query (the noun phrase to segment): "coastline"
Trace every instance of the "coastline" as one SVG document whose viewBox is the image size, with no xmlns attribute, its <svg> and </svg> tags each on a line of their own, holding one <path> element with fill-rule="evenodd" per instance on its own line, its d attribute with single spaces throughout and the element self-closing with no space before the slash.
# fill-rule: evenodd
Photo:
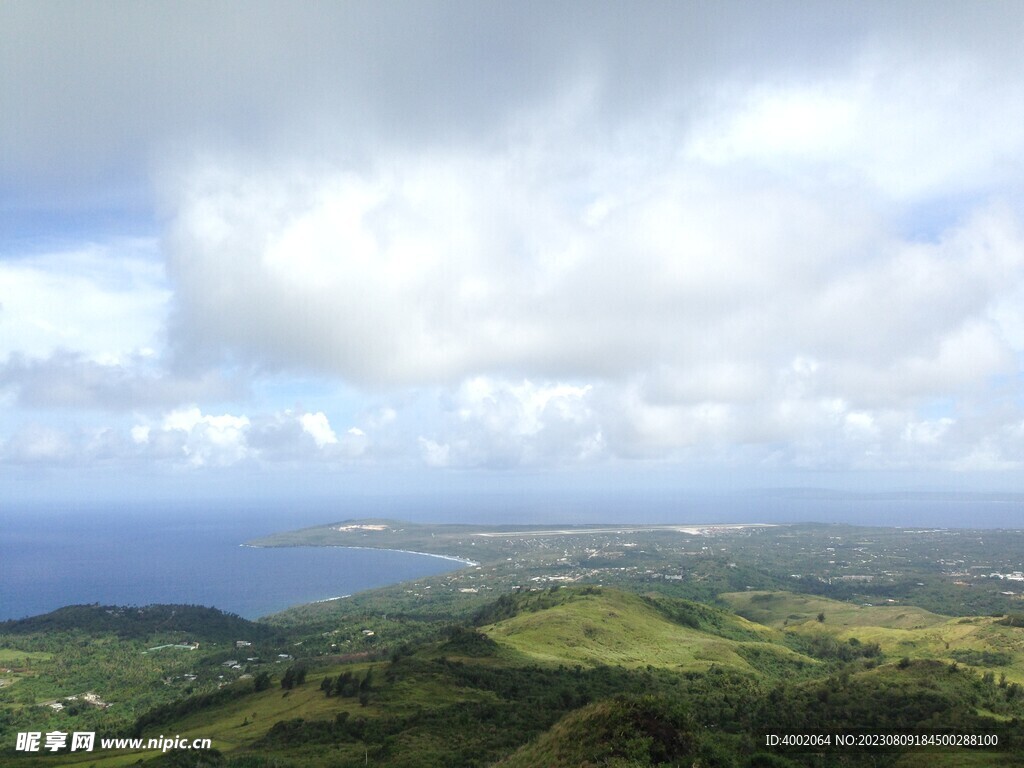
<svg viewBox="0 0 1024 768">
<path fill-rule="evenodd" d="M 434 574 L 472 567 L 461 558 L 449 559 L 429 552 L 430 559 L 379 550 L 375 556 L 366 551 L 341 555 L 335 549 L 282 547 L 275 555 L 268 554 L 271 548 L 245 543 L 254 535 L 250 521 L 228 518 L 201 529 L 158 517 L 146 518 L 137 526 L 125 526 L 119 516 L 110 514 L 87 521 L 78 518 L 37 548 L 15 547 L 18 537 L 30 540 L 39 533 L 39 521 L 30 516 L 14 517 L 0 538 L 0 554 L 6 577 L 0 585 L 0 621 L 15 621 L 47 614 L 72 605 L 98 604 L 117 606 L 185 604 L 211 606 L 252 620 L 315 600 L 368 590 Z M 264 549 L 262 556 L 250 550 Z"/>
<path fill-rule="evenodd" d="M 238 546 L 259 549 L 276 549 L 280 548 L 291 549 L 303 548 L 318 549 L 349 549 L 370 551 L 393 552 L 426 556 L 462 563 L 468 567 L 477 567 L 481 563 L 471 560 L 451 555 L 446 555 L 419 551 L 382 547 L 352 546 L 335 544 L 315 545 L 303 544 L 274 547 L 244 543 Z"/>
</svg>

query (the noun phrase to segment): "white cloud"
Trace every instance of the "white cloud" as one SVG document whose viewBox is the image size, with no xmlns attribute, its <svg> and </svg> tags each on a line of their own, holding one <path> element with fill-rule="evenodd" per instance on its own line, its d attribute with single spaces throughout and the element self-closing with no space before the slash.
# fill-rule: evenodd
<svg viewBox="0 0 1024 768">
<path fill-rule="evenodd" d="M 895 222 L 872 211 L 872 194 L 839 186 L 823 197 L 820 183 L 805 189 L 783 176 L 732 177 L 640 140 L 609 164 L 602 149 L 509 145 L 496 155 L 426 153 L 367 170 L 280 176 L 279 169 L 202 168 L 180 192 L 170 255 L 179 309 L 172 332 L 180 354 L 209 362 L 237 359 L 273 369 L 334 376 L 384 394 L 437 385 L 448 389 L 461 423 L 448 421 L 434 431 L 414 426 L 423 457 L 434 465 L 513 466 L 600 456 L 679 457 L 701 445 L 750 457 L 749 446 L 784 445 L 811 462 L 826 441 L 828 460 L 839 464 L 870 452 L 875 464 L 897 445 L 918 403 L 940 396 L 983 401 L 993 381 L 1016 371 L 1021 352 L 1011 303 L 1024 287 L 1024 227 L 1014 207 L 997 202 L 976 205 L 925 242 L 904 234 Z M 577 169 L 571 185 L 561 175 L 566 164 Z"/>
<path fill-rule="evenodd" d="M 432 437 L 419 436 L 418 440 L 423 460 L 428 466 L 501 467 L 556 465 L 577 465 L 603 458 L 604 439 L 591 404 L 593 387 L 554 382 L 541 384 L 525 380 L 514 384 L 500 379 L 478 376 L 464 382 L 450 399 L 442 423 Z"/>
<path fill-rule="evenodd" d="M 304 413 L 300 418 L 300 422 L 304 431 L 311 436 L 319 448 L 329 445 L 338 444 L 337 436 L 331 427 L 326 416 L 322 411 L 315 413 Z M 358 436 L 363 435 L 360 430 L 353 433 L 350 429 L 348 433 Z"/>
<path fill-rule="evenodd" d="M 146 348 L 160 347 L 170 294 L 154 240 L 116 240 L 102 245 L 92 245 L 79 249 L 30 255 L 10 254 L 0 264 L 0 360 L 17 353 L 29 358 L 46 358 L 60 351 L 76 353 L 98 364 L 117 364 Z"/>
<path fill-rule="evenodd" d="M 846 83 L 794 86 L 761 86 L 743 95 L 740 104 L 723 104 L 706 123 L 697 127 L 687 149 L 693 157 L 707 162 L 719 164 L 740 162 L 750 158 L 791 162 L 803 158 L 817 160 L 841 154 L 857 139 L 857 121 L 861 118 L 856 89 Z"/>
<path fill-rule="evenodd" d="M 763 167 L 794 177 L 817 176 L 835 182 L 870 185 L 891 200 L 906 200 L 929 195 L 962 194 L 1014 181 L 1016 173 L 1004 160 L 1024 153 L 1024 138 L 1016 128 L 1024 119 L 1024 88 L 1018 78 L 1006 77 L 979 53 L 908 55 L 905 50 L 874 48 L 853 59 L 843 73 L 783 82 L 760 82 L 729 91 L 696 128 L 687 149 L 690 156 L 712 164 Z"/>
<path fill-rule="evenodd" d="M 3 178 L 31 177 L 41 190 L 62 178 L 94 207 L 137 181 L 159 195 L 163 240 L 115 241 L 0 261 L 0 396 L 20 413 L 3 428 L 13 435 L 32 411 L 141 413 L 133 425 L 9 438 L 6 455 L 63 457 L 117 454 L 197 466 L 408 461 L 451 467 L 579 466 L 634 458 L 686 462 L 699 458 L 808 467 L 1007 466 L 1016 461 L 1021 410 L 998 390 L 1019 375 L 1024 347 L 1024 229 L 1019 172 L 1024 156 L 1024 70 L 1017 50 L 1024 14 L 1008 6 L 948 7 L 923 15 L 852 3 L 839 13 L 808 7 L 645 5 L 630 15 L 632 36 L 617 35 L 622 9 L 446 7 L 401 11 L 343 6 L 304 12 L 272 4 L 236 20 L 217 7 L 124 32 L 107 11 L 78 13 L 75 25 L 57 25 L 27 5 L 0 8 L 0 100 L 33 83 L 34 104 L 0 116 Z M 292 378 L 334 380 L 357 392 L 345 406 L 284 392 Z M 240 402 L 241 380 L 286 382 L 265 400 Z M 161 42 L 180 37 L 194 54 L 184 63 Z M 26 211 L 40 191 L 17 188 Z M 96 182 L 110 164 L 120 175 L 106 186 Z M 922 416 L 938 400 L 954 415 Z M 143 105 L 125 95 L 153 94 Z"/>
<path fill-rule="evenodd" d="M 927 446 L 936 445 L 944 436 L 955 422 L 952 418 L 944 417 L 938 419 L 913 422 L 907 424 L 903 433 L 904 438 L 908 443 Z"/>
<path fill-rule="evenodd" d="M 3 447 L 4 460 L 11 463 L 49 463 L 62 464 L 74 458 L 75 448 L 72 438 L 66 431 L 48 425 L 29 423 L 17 431 Z"/>
<path fill-rule="evenodd" d="M 864 412 L 852 412 L 845 415 L 843 423 L 843 430 L 851 439 L 861 441 L 877 439 L 879 430 L 872 415 Z"/>
<path fill-rule="evenodd" d="M 191 375 L 171 373 L 162 369 L 160 362 L 141 350 L 135 354 L 121 356 L 120 360 L 102 363 L 89 359 L 78 353 L 56 352 L 46 358 L 27 358 L 20 353 L 12 353 L 6 363 L 0 363 L 0 386 L 8 388 L 16 405 L 26 408 L 47 409 L 124 411 L 177 405 L 203 397 L 221 399 L 237 397 L 245 390 L 236 376 L 234 382 L 216 371 L 206 371 Z"/>
<path fill-rule="evenodd" d="M 246 439 L 246 434 L 251 425 L 249 417 L 226 414 L 215 416 L 202 414 L 198 406 L 169 412 L 163 419 L 162 428 L 165 433 L 184 433 L 182 451 L 190 464 L 197 467 L 206 466 L 226 466 L 240 462 L 251 455 Z"/>
<path fill-rule="evenodd" d="M 1022 225 L 1012 208 L 989 206 L 930 245 L 901 239 L 884 221 L 867 214 L 864 199 L 819 199 L 776 180 L 752 189 L 675 163 L 647 173 L 643 188 L 627 177 L 591 181 L 622 187 L 627 202 L 594 232 L 570 215 L 578 206 L 545 164 L 513 171 L 504 159 L 408 159 L 397 173 L 305 179 L 309 188 L 295 198 L 276 200 L 277 176 L 230 172 L 212 188 L 184 194 L 171 255 L 180 308 L 175 327 L 178 348 L 216 360 L 235 356 L 263 365 L 339 376 L 366 386 L 422 385 L 525 370 L 532 377 L 589 380 L 673 371 L 679 380 L 734 378 L 729 386 L 750 391 L 750 375 L 770 375 L 784 358 L 818 359 L 823 367 L 863 365 L 874 376 L 932 362 L 952 371 L 958 337 L 973 336 L 968 346 L 989 351 L 959 372 L 979 382 L 1007 366 L 1007 337 L 994 324 L 994 310 L 1021 285 Z M 218 209 L 218 236 L 210 238 L 194 218 L 212 206 Z M 601 168 L 601 157 L 582 157 L 585 168 Z"/>
<path fill-rule="evenodd" d="M 449 461 L 450 447 L 446 444 L 440 444 L 432 440 L 420 436 L 418 441 L 422 454 L 424 463 L 428 466 L 433 467 L 444 467 L 449 465 Z"/>
<path fill-rule="evenodd" d="M 369 427 L 375 428 L 384 428 L 396 421 L 398 414 L 394 408 L 389 406 L 386 406 L 375 409 L 366 415 L 366 421 Z"/>
<path fill-rule="evenodd" d="M 271 467 L 299 462 L 339 463 L 357 459 L 367 450 L 371 439 L 361 428 L 351 427 L 338 437 L 324 412 L 296 412 L 291 410 L 245 415 L 204 413 L 197 405 L 168 412 L 157 421 L 143 419 L 126 430 L 134 447 L 133 455 L 194 468 L 209 467 L 224 467 L 242 464 Z"/>
</svg>

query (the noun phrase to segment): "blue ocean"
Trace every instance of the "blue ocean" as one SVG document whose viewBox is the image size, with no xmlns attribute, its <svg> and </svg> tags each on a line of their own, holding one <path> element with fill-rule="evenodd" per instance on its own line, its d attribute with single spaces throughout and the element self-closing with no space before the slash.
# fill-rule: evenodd
<svg viewBox="0 0 1024 768">
<path fill-rule="evenodd" d="M 70 604 L 91 603 L 126 605 L 181 603 L 213 606 L 252 619 L 294 606 L 462 568 L 456 561 L 411 553 L 340 548 L 256 548 L 240 546 L 248 540 L 271 533 L 355 518 L 382 517 L 418 522 L 491 524 L 680 523 L 838 523 L 874 526 L 973 528 L 1024 528 L 1024 496 L 988 494 L 844 494 L 825 491 L 801 490 L 682 496 L 659 493 L 599 494 L 576 493 L 467 495 L 454 498 L 368 498 L 303 505 L 220 503 L 158 505 L 7 508 L 0 510 L 0 620 L 39 614 Z"/>
<path fill-rule="evenodd" d="M 296 605 L 337 597 L 380 586 L 462 568 L 458 561 L 401 552 L 339 548 L 257 548 L 241 546 L 243 542 L 264 534 L 332 521 L 332 517 L 310 519 L 296 514 L 214 510 L 141 510 L 5 511 L 0 518 L 0 620 L 41 614 L 69 604 L 93 603 L 123 605 L 178 603 L 212 606 L 252 619 Z"/>
</svg>

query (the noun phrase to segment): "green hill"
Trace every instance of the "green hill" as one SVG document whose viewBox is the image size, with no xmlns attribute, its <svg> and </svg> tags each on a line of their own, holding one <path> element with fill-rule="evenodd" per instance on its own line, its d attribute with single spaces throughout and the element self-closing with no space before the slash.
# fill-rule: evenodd
<svg viewBox="0 0 1024 768">
<path fill-rule="evenodd" d="M 506 612 L 512 615 L 480 630 L 500 647 L 516 652 L 521 659 L 537 663 L 603 665 L 638 668 L 650 666 L 680 670 L 705 670 L 714 665 L 750 672 L 770 666 L 800 668 L 814 663 L 780 644 L 782 633 L 709 606 L 665 597 L 646 597 L 616 590 L 588 587 L 506 598 Z"/>
<path fill-rule="evenodd" d="M 851 627 L 870 626 L 909 630 L 921 629 L 944 623 L 950 618 L 909 605 L 858 605 L 817 596 L 787 592 L 746 591 L 719 595 L 736 613 L 760 624 L 778 627 L 798 625 L 817 621 L 817 615 L 824 612 L 831 626 Z"/>
<path fill-rule="evenodd" d="M 592 704 L 570 713 L 537 739 L 522 747 L 510 756 L 496 764 L 496 768 L 575 768 L 579 766 L 627 766 L 673 764 L 693 764 L 699 757 L 703 740 L 698 726 L 685 708 L 677 702 L 653 696 L 618 697 Z"/>
<path fill-rule="evenodd" d="M 919 753 L 905 750 L 874 752 L 808 751 L 766 748 L 765 733 L 963 733 L 999 735 L 999 749 L 936 752 L 931 765 L 1011 765 L 1019 749 L 1024 696 L 1017 685 L 981 675 L 967 664 L 926 657 L 932 633 L 946 626 L 1018 634 L 1021 629 L 986 619 L 912 616 L 921 627 L 876 626 L 859 622 L 905 623 L 908 616 L 859 610 L 857 606 L 784 594 L 759 599 L 754 592 L 728 596 L 743 610 L 760 609 L 775 626 L 760 625 L 720 608 L 662 595 L 642 595 L 594 585 L 508 593 L 476 613 L 475 626 L 456 625 L 378 657 L 326 655 L 312 650 L 321 632 L 289 638 L 289 650 L 299 658 L 254 665 L 253 674 L 139 711 L 118 732 L 213 739 L 214 752 L 165 755 L 143 750 L 27 758 L 29 764 L 116 767 L 142 762 L 155 768 L 325 768 L 365 764 L 397 768 L 563 766 L 618 768 L 677 765 L 706 766 L 919 765 Z M 847 632 L 870 636 L 872 629 L 906 633 L 920 644 L 914 657 L 879 652 L 871 643 L 845 640 Z M 135 654 L 148 665 L 165 658 L 159 654 Z M 0 757 L 24 765 L 25 756 L 5 752 Z M 298 668 L 304 669 L 300 682 L 283 685 Z M 1005 660 L 978 651 L 975 661 Z M 786 621 L 800 607 L 809 618 Z M 211 672 L 223 667 L 211 656 Z"/>
<path fill-rule="evenodd" d="M 263 639 L 278 633 L 273 627 L 244 619 L 234 614 L 224 612 L 215 608 L 191 605 L 110 606 L 95 604 L 66 606 L 49 613 L 24 619 L 0 622 L 0 635 L 25 635 L 39 633 L 56 633 L 76 630 L 98 634 L 113 634 L 123 639 L 140 639 L 162 634 L 177 634 L 184 637 L 193 636 L 216 642 L 230 642 L 241 637 Z"/>
<path fill-rule="evenodd" d="M 875 643 L 889 658 L 933 659 L 963 664 L 1024 684 L 1024 633 L 1005 619 L 985 616 L 965 617 L 944 616 L 906 605 L 866 606 L 794 593 L 750 591 L 720 595 L 740 615 L 757 622 L 798 635 L 812 638 L 826 635 L 841 642 Z"/>
</svg>

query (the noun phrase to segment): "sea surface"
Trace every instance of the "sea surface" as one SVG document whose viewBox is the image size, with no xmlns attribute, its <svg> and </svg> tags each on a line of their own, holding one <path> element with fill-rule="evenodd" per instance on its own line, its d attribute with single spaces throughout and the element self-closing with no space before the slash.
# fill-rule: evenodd
<svg viewBox="0 0 1024 768">
<path fill-rule="evenodd" d="M 257 548 L 241 546 L 246 541 L 267 534 L 348 519 L 374 517 L 422 522 L 509 525 L 609 523 L 657 524 L 678 523 L 837 523 L 872 526 L 1024 529 L 1024 496 L 1013 494 L 849 494 L 801 489 L 730 494 L 673 496 L 655 493 L 605 494 L 482 495 L 454 498 L 366 498 L 326 504 L 234 503 L 151 504 L 130 506 L 30 507 L 0 509 L 0 620 L 44 613 L 69 604 L 94 603 L 124 605 L 182 603 L 212 606 L 253 619 L 299 604 L 340 597 L 368 589 L 463 568 L 459 562 L 425 555 L 379 550 L 339 548 Z"/>
<path fill-rule="evenodd" d="M 240 546 L 246 539 L 332 520 L 267 519 L 267 515 L 169 510 L 161 513 L 90 512 L 4 514 L 0 520 L 0 620 L 37 615 L 69 604 L 142 605 L 154 603 L 175 603 L 211 606 L 252 619 L 296 605 L 352 594 L 364 590 L 462 568 L 461 562 L 431 556 L 382 550 L 325 547 L 263 548 Z"/>
</svg>

